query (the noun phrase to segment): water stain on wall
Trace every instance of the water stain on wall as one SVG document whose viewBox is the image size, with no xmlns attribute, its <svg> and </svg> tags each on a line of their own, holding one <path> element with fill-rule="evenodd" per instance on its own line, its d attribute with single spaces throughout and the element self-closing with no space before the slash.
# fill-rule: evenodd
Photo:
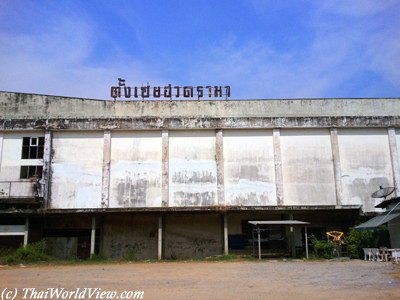
<svg viewBox="0 0 400 300">
<path fill-rule="evenodd" d="M 141 207 L 146 206 L 146 201 L 152 188 L 159 189 L 160 187 L 160 180 L 159 176 L 152 176 L 151 174 L 143 173 L 135 173 L 127 172 L 125 179 L 119 179 L 115 185 L 117 192 L 117 201 L 120 206 L 125 207 Z"/>
<path fill-rule="evenodd" d="M 175 183 L 216 183 L 216 179 L 215 175 L 211 172 L 207 170 L 196 171 L 184 170 L 182 171 L 175 172 L 172 176 L 172 182 Z"/>
<path fill-rule="evenodd" d="M 179 206 L 206 206 L 215 205 L 215 201 L 216 193 L 211 191 L 203 192 L 187 192 L 179 191 L 173 193 L 175 204 Z"/>
</svg>

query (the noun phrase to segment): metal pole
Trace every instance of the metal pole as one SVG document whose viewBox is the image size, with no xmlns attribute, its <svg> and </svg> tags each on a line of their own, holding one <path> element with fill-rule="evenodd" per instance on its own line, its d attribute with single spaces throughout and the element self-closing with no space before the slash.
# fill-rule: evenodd
<svg viewBox="0 0 400 300">
<path fill-rule="evenodd" d="M 26 247 L 28 243 L 28 239 L 29 227 L 29 217 L 26 217 L 25 224 L 24 239 L 23 246 Z"/>
<path fill-rule="evenodd" d="M 307 226 L 305 226 L 305 244 L 306 252 L 306 256 L 307 260 L 309 258 L 308 249 L 308 237 L 307 230 Z"/>
<path fill-rule="evenodd" d="M 161 260 L 162 258 L 162 224 L 163 226 L 162 222 L 163 220 L 162 216 L 159 216 L 158 225 L 158 260 Z"/>
<path fill-rule="evenodd" d="M 261 260 L 261 251 L 260 236 L 260 227 L 258 224 L 257 228 L 258 234 L 258 246 L 259 260 Z"/>
<path fill-rule="evenodd" d="M 90 256 L 93 256 L 95 253 L 95 244 L 96 228 L 96 220 L 95 216 L 92 217 L 92 221 L 91 238 L 91 243 L 90 252 Z"/>
</svg>

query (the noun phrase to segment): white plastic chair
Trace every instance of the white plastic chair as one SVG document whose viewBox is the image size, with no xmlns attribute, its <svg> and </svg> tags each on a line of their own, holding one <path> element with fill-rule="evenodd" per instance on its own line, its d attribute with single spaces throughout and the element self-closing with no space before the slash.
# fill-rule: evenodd
<svg viewBox="0 0 400 300">
<path fill-rule="evenodd" d="M 370 250 L 373 262 L 374 261 L 382 261 L 382 256 L 381 258 L 380 252 L 378 248 L 370 248 Z"/>
<path fill-rule="evenodd" d="M 363 248 L 364 254 L 364 258 L 365 262 L 367 260 L 371 260 L 371 253 L 370 248 Z"/>
<path fill-rule="evenodd" d="M 392 259 L 392 263 L 394 263 L 398 264 L 400 261 L 400 249 L 394 249 L 390 252 L 393 252 L 391 253 Z"/>
</svg>

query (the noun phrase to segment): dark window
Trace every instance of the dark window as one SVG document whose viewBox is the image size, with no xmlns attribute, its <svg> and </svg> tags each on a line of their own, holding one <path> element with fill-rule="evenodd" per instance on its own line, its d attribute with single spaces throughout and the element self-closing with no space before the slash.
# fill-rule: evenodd
<svg viewBox="0 0 400 300">
<path fill-rule="evenodd" d="M 20 174 L 20 178 L 23 179 L 27 179 L 35 177 L 39 178 L 43 178 L 42 177 L 43 166 L 21 166 Z"/>
<path fill-rule="evenodd" d="M 22 159 L 39 159 L 43 158 L 44 148 L 44 137 L 37 137 L 33 138 L 29 137 L 24 137 L 23 139 L 22 154 Z"/>
</svg>

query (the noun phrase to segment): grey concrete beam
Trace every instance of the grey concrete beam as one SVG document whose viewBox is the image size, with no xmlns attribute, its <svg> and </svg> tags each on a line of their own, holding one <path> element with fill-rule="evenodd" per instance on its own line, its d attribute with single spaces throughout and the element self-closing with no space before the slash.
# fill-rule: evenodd
<svg viewBox="0 0 400 300">
<path fill-rule="evenodd" d="M 158 221 L 158 236 L 157 234 L 158 240 L 158 260 L 161 260 L 163 257 L 163 251 L 162 253 L 163 246 L 163 242 L 162 244 L 163 238 L 163 217 L 164 216 L 160 215 Z"/>
<path fill-rule="evenodd" d="M 109 119 L 105 118 L 89 119 L 70 119 L 61 117 L 58 119 L 0 119 L 0 130 L 41 130 L 45 129 L 52 130 L 115 130 L 135 130 L 174 129 L 260 129 L 283 128 L 349 128 L 372 127 L 376 128 L 389 127 L 400 127 L 400 116 L 360 116 L 358 117 L 339 116 L 335 117 L 225 117 L 221 118 L 215 117 L 202 117 L 180 118 L 176 117 L 164 118 L 156 117 L 128 118 Z"/>
<path fill-rule="evenodd" d="M 396 132 L 395 128 L 388 128 L 388 136 L 390 152 L 392 170 L 394 183 L 397 198 L 398 197 L 400 196 L 400 170 L 399 157 L 396 139 Z"/>
<path fill-rule="evenodd" d="M 165 207 L 169 206 L 169 134 L 168 130 L 162 130 L 162 206 Z"/>
<path fill-rule="evenodd" d="M 49 209 L 50 205 L 50 194 L 51 172 L 51 162 L 52 140 L 52 133 L 50 130 L 46 130 L 45 135 L 44 147 L 43 160 L 43 165 L 42 180 L 41 180 L 43 192 L 44 207 Z"/>
<path fill-rule="evenodd" d="M 95 253 L 95 247 L 96 229 L 96 217 L 94 216 L 92 216 L 92 220 L 91 235 L 91 239 L 90 254 L 91 258 Z"/>
<path fill-rule="evenodd" d="M 282 161 L 281 147 L 280 140 L 280 129 L 276 128 L 274 129 L 273 130 L 274 160 L 275 172 L 275 181 L 276 191 L 277 205 L 279 206 L 283 206 L 284 204 L 284 197 L 283 182 Z"/>
<path fill-rule="evenodd" d="M 220 205 L 224 205 L 225 203 L 224 190 L 224 166 L 223 145 L 223 132 L 221 129 L 217 129 L 216 132 L 216 152 L 215 159 L 216 157 L 217 179 L 217 194 L 218 204 Z"/>
<path fill-rule="evenodd" d="M 109 206 L 109 195 L 110 177 L 110 173 L 111 151 L 111 131 L 109 130 L 105 130 L 104 133 L 103 155 L 102 179 L 101 207 L 104 208 L 108 208 Z"/>
<path fill-rule="evenodd" d="M 330 128 L 331 147 L 333 160 L 333 164 L 335 183 L 336 198 L 336 202 L 338 206 L 342 205 L 343 201 L 342 177 L 341 168 L 340 156 L 338 140 L 338 133 L 337 128 Z"/>
<path fill-rule="evenodd" d="M 215 116 L 219 118 L 230 117 L 274 117 L 291 116 L 295 117 L 302 116 L 310 117 L 319 116 L 376 116 L 377 114 L 385 116 L 400 116 L 400 98 L 352 99 L 279 99 L 257 100 L 249 99 L 245 101 L 229 100 L 210 100 L 205 98 L 200 101 L 186 100 L 158 100 L 146 101 L 123 99 L 115 101 L 110 101 L 54 96 L 4 92 L 0 92 L 0 119 L 18 118 L 23 119 L 32 117 L 36 119 L 49 117 L 54 118 L 96 118 L 100 117 L 109 118 L 117 118 L 121 117 L 130 118 L 159 116 L 166 118 L 173 116 L 186 118 L 200 114 L 206 117 Z"/>
<path fill-rule="evenodd" d="M 271 212 L 276 211 L 284 213 L 291 211 L 297 211 L 308 210 L 312 211 L 327 210 L 360 210 L 361 205 L 343 205 L 339 206 L 335 205 L 303 205 L 299 206 L 203 206 L 191 207 L 193 206 L 185 207 L 151 207 L 143 208 L 145 207 L 117 208 L 103 208 L 95 209 L 91 208 L 85 209 L 11 209 L 0 210 L 0 215 L 2 214 L 6 215 L 13 214 L 17 215 L 19 214 L 23 215 L 30 214 L 63 214 L 86 213 L 111 213 L 134 212 L 139 212 L 143 213 L 150 212 L 191 212 L 193 213 L 208 212 L 212 213 L 217 212 L 225 212 L 230 211 L 230 212 L 253 211 L 266 211 Z M 372 216 L 375 213 L 371 213 Z"/>
<path fill-rule="evenodd" d="M 3 147 L 3 143 L 4 133 L 2 132 L 0 132 L 0 171 L 1 169 L 2 159 Z"/>
<path fill-rule="evenodd" d="M 228 231 L 228 218 L 227 213 L 224 213 L 223 216 L 223 231 L 224 249 L 224 255 L 228 255 L 229 253 L 229 248 Z"/>
</svg>

